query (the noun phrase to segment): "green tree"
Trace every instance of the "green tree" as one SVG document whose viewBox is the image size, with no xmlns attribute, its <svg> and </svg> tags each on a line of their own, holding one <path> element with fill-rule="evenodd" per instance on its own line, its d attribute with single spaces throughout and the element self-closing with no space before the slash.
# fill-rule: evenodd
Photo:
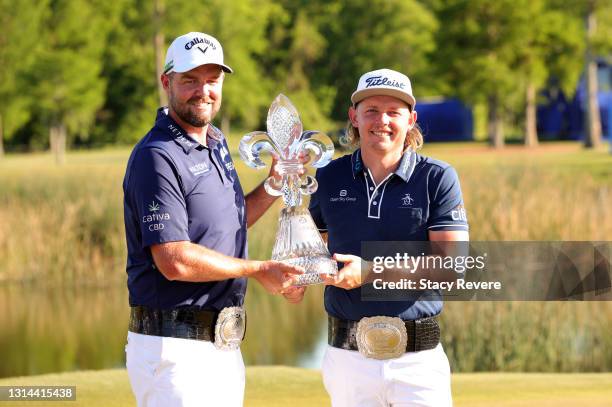
<svg viewBox="0 0 612 407">
<path fill-rule="evenodd" d="M 548 79 L 553 77 L 560 83 L 565 94 L 569 96 L 574 94 L 582 68 L 581 57 L 584 47 L 584 43 L 581 36 L 582 28 L 577 20 L 566 13 L 564 8 L 557 10 L 549 0 L 531 0 L 524 5 L 525 16 L 520 26 L 524 31 L 522 35 L 524 39 L 522 46 L 517 49 L 517 54 L 515 65 L 521 76 L 519 83 L 524 90 L 525 99 L 525 135 L 524 140 L 526 146 L 536 146 L 538 142 L 536 115 L 537 92 L 546 84 Z"/>
<path fill-rule="evenodd" d="M 223 104 L 220 114 L 223 130 L 228 133 L 230 121 L 250 130 L 257 126 L 261 121 L 264 113 L 272 100 L 271 92 L 274 82 L 270 74 L 263 69 L 263 65 L 260 61 L 265 58 L 268 51 L 268 41 L 266 37 L 266 30 L 271 20 L 282 15 L 282 8 L 268 0 L 240 0 L 228 2 L 221 0 L 211 0 L 208 7 L 204 9 L 202 19 L 206 23 L 201 29 L 219 39 L 223 46 L 227 63 L 234 69 L 234 73 L 226 77 L 223 89 Z"/>
<path fill-rule="evenodd" d="M 321 21 L 319 8 L 317 2 L 293 1 L 282 1 L 282 8 L 276 10 L 275 14 L 268 25 L 267 32 L 268 43 L 266 47 L 267 51 L 261 61 L 264 71 L 268 73 L 272 79 L 269 89 L 270 99 L 267 104 L 279 93 L 285 93 L 297 107 L 305 128 L 323 130 L 329 130 L 332 126 L 329 116 L 334 93 L 334 87 L 316 80 L 317 76 L 315 69 L 315 65 L 320 59 L 326 57 L 324 52 L 327 45 L 327 40 L 321 33 L 320 27 Z"/>
<path fill-rule="evenodd" d="M 95 137 L 102 142 L 134 142 L 143 136 L 153 123 L 155 109 L 164 102 L 164 93 L 159 87 L 159 77 L 168 45 L 177 36 L 193 31 L 207 32 L 219 39 L 224 48 L 226 62 L 234 68 L 234 73 L 226 76 L 223 95 L 223 106 L 220 113 L 222 127 L 227 131 L 231 120 L 244 127 L 253 127 L 261 118 L 260 110 L 270 102 L 270 76 L 262 70 L 257 58 L 266 52 L 265 30 L 272 15 L 279 7 L 266 0 L 244 0 L 228 2 L 213 0 L 208 2 L 206 8 L 197 2 L 183 2 L 176 0 L 137 1 L 117 0 L 120 11 L 117 23 L 113 25 L 105 55 L 104 75 L 111 85 L 107 87 L 104 107 L 100 113 L 100 126 Z"/>
<path fill-rule="evenodd" d="M 159 104 L 158 82 L 159 82 L 157 65 L 162 65 L 165 57 L 167 34 L 164 33 L 165 23 L 159 28 L 158 24 L 165 22 L 169 10 L 177 13 L 185 9 L 193 13 L 192 2 L 185 2 L 186 8 L 173 9 L 174 4 L 168 4 L 163 0 L 159 0 L 160 15 L 156 16 L 153 2 L 142 0 L 114 0 L 115 11 L 103 56 L 103 69 L 102 76 L 107 79 L 108 85 L 105 90 L 104 104 L 98 113 L 97 125 L 92 136 L 97 143 L 134 143 L 150 129 L 155 117 L 155 111 Z M 161 60 L 156 60 L 155 50 L 156 44 L 161 38 L 163 43 Z"/>
<path fill-rule="evenodd" d="M 608 0 L 585 0 L 582 5 L 582 12 L 584 17 L 586 29 L 586 51 L 585 56 L 587 92 L 587 104 L 585 138 L 585 147 L 590 148 L 598 147 L 601 143 L 602 132 L 599 105 L 597 95 L 598 89 L 597 64 L 596 60 L 598 56 L 608 54 L 612 52 L 612 3 Z"/>
<path fill-rule="evenodd" d="M 49 129 L 50 143 L 59 164 L 63 161 L 67 138 L 73 136 L 87 137 L 95 118 L 96 113 L 103 103 L 106 81 L 101 77 L 102 65 L 102 54 L 106 41 L 106 18 L 104 11 L 111 9 L 101 1 L 73 0 L 53 0 L 50 4 L 50 13 L 46 23 L 45 41 L 43 49 L 32 66 L 31 79 L 36 85 L 31 93 L 35 100 L 34 107 L 37 117 Z"/>
<path fill-rule="evenodd" d="M 568 17 L 572 18 L 583 28 L 578 36 L 584 44 L 582 58 L 586 88 L 586 116 L 584 145 L 588 148 L 597 147 L 601 142 L 601 121 L 597 95 L 598 88 L 597 67 L 597 58 L 612 55 L 612 2 L 608 0 L 550 0 L 556 8 L 564 10 Z"/>
<path fill-rule="evenodd" d="M 327 41 L 327 46 L 317 64 L 313 84 L 316 88 L 322 84 L 333 84 L 337 90 L 333 103 L 332 118 L 339 120 L 346 120 L 347 109 L 350 103 L 350 96 L 356 85 L 358 78 L 364 73 L 373 69 L 388 68 L 400 71 L 408 75 L 413 83 L 413 90 L 417 98 L 438 92 L 441 87 L 441 81 L 431 71 L 431 66 L 428 54 L 434 52 L 435 46 L 434 37 L 438 24 L 434 14 L 416 0 L 356 0 L 352 1 L 330 3 L 319 1 L 321 34 Z"/>
<path fill-rule="evenodd" d="M 32 100 L 30 93 L 35 85 L 24 77 L 24 74 L 30 70 L 32 65 L 41 49 L 41 23 L 44 17 L 47 5 L 45 1 L 25 0 L 17 6 L 10 0 L 0 0 L 0 25 L 2 29 L 0 33 L 0 100 L 3 100 L 0 104 L 0 158 L 4 153 L 4 139 L 10 139 L 18 128 L 27 122 L 31 116 L 30 107 Z"/>
<path fill-rule="evenodd" d="M 436 62 L 437 74 L 445 78 L 452 92 L 471 105 L 486 104 L 488 111 L 488 135 L 492 146 L 499 148 L 504 146 L 504 122 L 508 114 L 513 111 L 523 98 L 522 87 L 516 85 L 520 82 L 521 72 L 517 68 L 518 52 L 525 44 L 525 31 L 531 23 L 527 10 L 530 0 L 501 0 L 493 2 L 488 0 L 449 0 L 447 1 L 431 1 L 441 25 L 436 38 L 438 47 L 433 56 Z"/>
<path fill-rule="evenodd" d="M 163 73 L 165 62 L 165 45 L 163 25 L 163 20 L 165 16 L 165 0 L 154 0 L 153 11 L 153 28 L 154 30 L 153 39 L 155 55 L 156 78 L 160 78 Z M 159 105 L 162 106 L 167 104 L 167 96 L 163 88 L 163 86 L 160 80 L 157 81 L 157 86 L 159 101 Z"/>
<path fill-rule="evenodd" d="M 152 126 L 157 108 L 167 103 L 165 92 L 161 86 L 160 80 L 167 48 L 174 38 L 189 31 L 203 31 L 202 5 L 196 2 L 180 2 L 176 0 L 115 0 L 111 27 L 104 53 L 103 77 L 107 78 L 108 82 L 105 93 L 105 102 L 98 114 L 98 120 L 94 135 L 95 143 L 133 143 L 140 139 Z"/>
</svg>

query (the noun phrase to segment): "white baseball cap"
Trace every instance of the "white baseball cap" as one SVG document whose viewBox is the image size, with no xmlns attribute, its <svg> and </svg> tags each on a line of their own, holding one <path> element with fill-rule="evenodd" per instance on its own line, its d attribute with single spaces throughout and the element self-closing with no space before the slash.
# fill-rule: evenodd
<svg viewBox="0 0 612 407">
<path fill-rule="evenodd" d="M 368 97 L 382 95 L 395 97 L 409 104 L 413 110 L 416 104 L 416 100 L 412 93 L 411 82 L 407 76 L 399 72 L 388 69 L 380 69 L 363 74 L 360 78 L 357 88 L 353 93 L 351 97 L 351 101 L 354 105 Z"/>
<path fill-rule="evenodd" d="M 217 39 L 207 34 L 199 32 L 191 32 L 178 37 L 172 42 L 167 51 L 164 68 L 164 73 L 175 72 L 182 73 L 206 64 L 212 64 L 219 65 L 225 72 L 232 73 L 233 71 L 230 67 L 224 64 L 224 59 L 222 46 Z"/>
</svg>

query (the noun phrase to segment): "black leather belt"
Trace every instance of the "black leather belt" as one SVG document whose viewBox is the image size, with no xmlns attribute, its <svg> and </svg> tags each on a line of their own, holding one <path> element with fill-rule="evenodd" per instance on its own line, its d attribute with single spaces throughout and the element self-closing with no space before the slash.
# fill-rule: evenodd
<svg viewBox="0 0 612 407">
<path fill-rule="evenodd" d="M 165 310 L 155 309 L 143 306 L 136 306 L 131 308 L 131 314 L 129 326 L 129 331 L 141 334 L 158 336 L 201 340 L 214 342 L 215 326 L 219 312 L 216 311 L 204 310 L 194 307 L 187 307 Z"/>
<path fill-rule="evenodd" d="M 407 341 L 406 352 L 414 352 L 432 349 L 436 347 L 440 340 L 440 327 L 435 317 L 429 317 L 416 320 L 410 320 L 404 321 L 407 332 Z M 348 350 L 358 350 L 356 337 L 358 321 L 352 321 L 339 319 L 328 315 L 328 344 L 335 347 Z"/>
</svg>

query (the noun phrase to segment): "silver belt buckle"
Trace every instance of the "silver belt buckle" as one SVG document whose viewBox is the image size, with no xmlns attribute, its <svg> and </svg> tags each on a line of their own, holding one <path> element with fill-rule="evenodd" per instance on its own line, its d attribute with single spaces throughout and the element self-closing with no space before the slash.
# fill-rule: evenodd
<svg viewBox="0 0 612 407">
<path fill-rule="evenodd" d="M 244 308 L 236 306 L 232 307 L 227 307 L 221 310 L 218 316 L 217 322 L 215 326 L 215 331 L 214 346 L 220 350 L 235 350 L 239 348 L 244 337 L 246 328 L 246 314 Z"/>
<path fill-rule="evenodd" d="M 373 317 L 365 317 L 360 320 L 357 326 L 356 340 L 359 352 L 366 357 L 380 360 L 396 358 L 401 356 L 406 352 L 407 340 L 407 332 L 405 324 L 399 317 L 375 316 Z"/>
</svg>

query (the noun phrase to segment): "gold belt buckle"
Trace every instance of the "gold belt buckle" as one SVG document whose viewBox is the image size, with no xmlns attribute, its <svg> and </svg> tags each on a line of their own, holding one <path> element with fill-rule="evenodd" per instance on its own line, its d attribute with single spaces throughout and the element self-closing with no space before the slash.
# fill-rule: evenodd
<svg viewBox="0 0 612 407">
<path fill-rule="evenodd" d="M 239 348 L 245 335 L 246 327 L 246 314 L 244 308 L 236 306 L 232 307 L 227 307 L 221 310 L 218 316 L 217 322 L 215 326 L 215 332 L 214 345 L 217 349 L 224 350 L 234 350 Z"/>
<path fill-rule="evenodd" d="M 407 340 L 407 332 L 405 324 L 399 317 L 375 316 L 373 317 L 365 317 L 360 320 L 357 326 L 356 340 L 358 349 L 361 354 L 368 358 L 383 360 L 395 358 L 399 357 L 406 352 Z"/>
</svg>

